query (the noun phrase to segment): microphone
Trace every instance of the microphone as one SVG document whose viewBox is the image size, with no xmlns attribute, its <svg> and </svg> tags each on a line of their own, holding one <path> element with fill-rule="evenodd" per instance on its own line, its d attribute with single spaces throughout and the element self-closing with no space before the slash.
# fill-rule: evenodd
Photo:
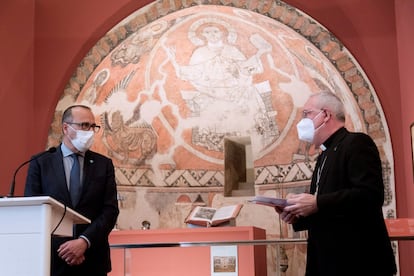
<svg viewBox="0 0 414 276">
<path fill-rule="evenodd" d="M 24 162 L 18 167 L 17 168 L 14 173 L 10 187 L 10 191 L 7 197 L 13 197 L 14 195 L 15 186 L 16 176 L 19 170 L 25 165 L 29 163 L 34 160 L 35 160 L 48 153 L 53 153 L 56 151 L 56 147 L 52 147 L 48 149 L 48 150 L 41 153 Z"/>
</svg>

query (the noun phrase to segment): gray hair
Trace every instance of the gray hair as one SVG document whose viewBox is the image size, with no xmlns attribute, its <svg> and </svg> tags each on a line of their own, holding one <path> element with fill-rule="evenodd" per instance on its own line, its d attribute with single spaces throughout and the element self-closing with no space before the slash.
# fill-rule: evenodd
<svg viewBox="0 0 414 276">
<path fill-rule="evenodd" d="M 322 92 L 314 94 L 313 94 L 309 97 L 317 97 L 317 101 L 316 102 L 318 106 L 319 104 L 318 108 L 323 109 L 327 109 L 333 113 L 338 121 L 345 122 L 345 110 L 344 105 L 338 96 L 329 91 L 322 91 Z"/>
</svg>

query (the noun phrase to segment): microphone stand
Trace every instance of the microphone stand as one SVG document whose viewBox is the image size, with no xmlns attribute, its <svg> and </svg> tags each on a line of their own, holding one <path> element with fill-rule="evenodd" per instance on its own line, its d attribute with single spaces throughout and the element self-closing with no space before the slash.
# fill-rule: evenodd
<svg viewBox="0 0 414 276">
<path fill-rule="evenodd" d="M 24 162 L 19 166 L 17 168 L 14 173 L 10 187 L 10 189 L 9 194 L 5 197 L 13 197 L 15 188 L 16 176 L 19 170 L 25 165 L 29 163 L 34 160 L 35 160 L 48 153 L 52 153 L 56 151 L 56 147 L 52 147 L 45 151 L 30 159 Z"/>
<path fill-rule="evenodd" d="M 13 197 L 14 195 L 15 186 L 16 176 L 19 170 L 25 165 L 35 159 L 37 158 L 33 158 L 29 160 L 28 160 L 23 163 L 15 170 L 10 187 L 10 189 L 9 194 L 5 197 Z"/>
</svg>

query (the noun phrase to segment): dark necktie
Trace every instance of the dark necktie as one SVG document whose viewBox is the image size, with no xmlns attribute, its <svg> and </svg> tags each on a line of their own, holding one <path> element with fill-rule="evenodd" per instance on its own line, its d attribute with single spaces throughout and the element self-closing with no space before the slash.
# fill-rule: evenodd
<svg viewBox="0 0 414 276">
<path fill-rule="evenodd" d="M 77 154 L 72 154 L 71 156 L 74 160 L 72 168 L 70 174 L 70 184 L 69 188 L 73 206 L 76 206 L 79 200 L 80 196 L 81 187 L 80 176 L 80 166 Z"/>
</svg>

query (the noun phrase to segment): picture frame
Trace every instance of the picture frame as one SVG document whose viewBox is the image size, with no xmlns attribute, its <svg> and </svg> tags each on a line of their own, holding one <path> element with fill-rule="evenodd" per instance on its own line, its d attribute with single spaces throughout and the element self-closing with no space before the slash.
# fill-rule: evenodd
<svg viewBox="0 0 414 276">
<path fill-rule="evenodd" d="M 413 178 L 414 176 L 414 121 L 410 126 L 411 142 L 411 146 L 412 160 Z"/>
<path fill-rule="evenodd" d="M 211 276 L 239 276 L 238 269 L 238 250 L 237 245 L 230 245 L 228 246 L 211 246 L 210 249 Z"/>
</svg>

